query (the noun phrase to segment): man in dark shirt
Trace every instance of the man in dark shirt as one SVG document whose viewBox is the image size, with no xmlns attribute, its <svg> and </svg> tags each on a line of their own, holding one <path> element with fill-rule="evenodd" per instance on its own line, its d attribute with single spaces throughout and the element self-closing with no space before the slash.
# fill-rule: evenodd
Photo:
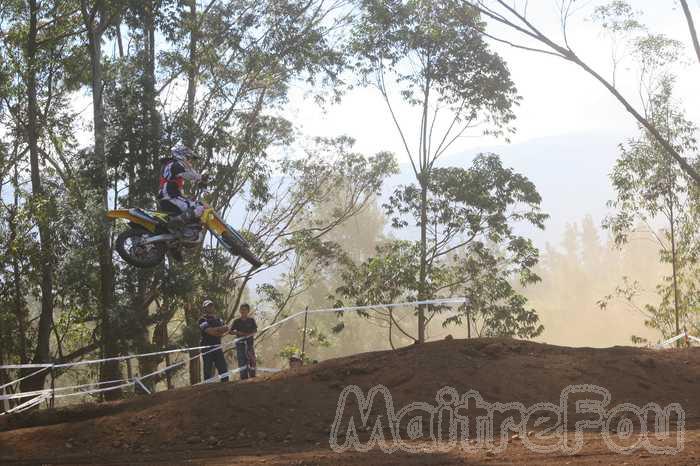
<svg viewBox="0 0 700 466">
<path fill-rule="evenodd" d="M 237 358 L 240 371 L 240 378 L 243 380 L 255 376 L 256 361 L 254 347 L 254 336 L 257 331 L 257 324 L 253 318 L 249 317 L 250 307 L 246 302 L 239 307 L 240 318 L 235 319 L 232 325 L 230 333 L 234 334 L 238 339 L 236 343 Z"/>
<path fill-rule="evenodd" d="M 222 320 L 214 315 L 214 303 L 207 299 L 202 304 L 204 316 L 199 321 L 199 325 L 201 333 L 201 346 L 208 346 L 221 345 L 221 338 L 229 332 L 229 329 Z M 228 381 L 228 368 L 224 354 L 220 347 L 214 350 L 210 349 L 203 349 L 203 364 L 204 380 L 210 380 L 213 376 L 213 367 L 215 366 L 221 378 L 222 383 Z"/>
</svg>

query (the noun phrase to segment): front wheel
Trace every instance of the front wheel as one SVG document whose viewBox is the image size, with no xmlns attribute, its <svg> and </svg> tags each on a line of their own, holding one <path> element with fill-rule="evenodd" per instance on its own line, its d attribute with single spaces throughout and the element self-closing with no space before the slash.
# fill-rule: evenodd
<svg viewBox="0 0 700 466">
<path fill-rule="evenodd" d="M 245 260 L 255 269 L 259 268 L 263 264 L 250 250 L 245 241 L 226 230 L 222 235 L 222 239 L 228 246 L 231 253 L 235 255 L 239 256 Z"/>
<path fill-rule="evenodd" d="M 160 243 L 141 244 L 152 235 L 144 230 L 128 229 L 118 235 L 115 246 L 118 253 L 127 263 L 136 267 L 143 268 L 148 268 L 156 266 L 163 261 L 166 251 L 164 244 Z"/>
</svg>

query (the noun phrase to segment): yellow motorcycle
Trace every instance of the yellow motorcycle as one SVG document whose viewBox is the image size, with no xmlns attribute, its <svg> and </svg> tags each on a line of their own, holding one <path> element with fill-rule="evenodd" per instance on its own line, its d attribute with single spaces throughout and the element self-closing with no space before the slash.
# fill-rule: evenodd
<svg viewBox="0 0 700 466">
<path fill-rule="evenodd" d="M 218 214 L 207 205 L 203 203 L 204 211 L 199 220 L 199 224 L 187 224 L 182 232 L 173 232 L 167 227 L 170 217 L 168 213 L 137 208 L 111 210 L 106 213 L 109 220 L 122 219 L 127 220 L 129 228 L 118 235 L 115 246 L 118 253 L 127 263 L 140 268 L 147 268 L 156 266 L 162 262 L 168 250 L 175 257 L 179 256 L 181 247 L 195 247 L 203 242 L 207 232 L 211 233 L 228 252 L 245 260 L 255 269 L 259 268 L 263 263 L 251 252 L 247 243 L 239 233 L 224 222 Z"/>
</svg>

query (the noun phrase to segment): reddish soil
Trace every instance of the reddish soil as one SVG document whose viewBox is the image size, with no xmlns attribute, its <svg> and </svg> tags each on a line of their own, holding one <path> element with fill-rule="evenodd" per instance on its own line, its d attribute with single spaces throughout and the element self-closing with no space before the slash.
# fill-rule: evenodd
<svg viewBox="0 0 700 466">
<path fill-rule="evenodd" d="M 443 341 L 389 351 L 361 354 L 243 382 L 221 383 L 169 391 L 128 401 L 79 406 L 57 410 L 46 410 L 0 419 L 0 463 L 5 464 L 181 464 L 296 464 L 300 465 L 451 464 L 700 464 L 700 348 L 662 351 L 624 347 L 601 349 L 559 347 L 505 339 Z M 599 432 L 587 432 L 582 450 L 573 456 L 562 453 L 540 454 L 529 451 L 518 438 L 512 439 L 502 453 L 483 448 L 468 452 L 455 448 L 433 453 L 427 436 L 409 443 L 419 452 L 386 454 L 377 447 L 365 453 L 352 451 L 337 454 L 330 449 L 329 437 L 340 392 L 353 383 L 364 391 L 379 383 L 390 389 L 396 410 L 416 400 L 436 406 L 435 393 L 444 386 L 454 387 L 460 395 L 475 389 L 489 402 L 522 402 L 526 407 L 542 401 L 558 404 L 562 388 L 572 384 L 594 384 L 608 389 L 612 396 L 610 407 L 625 402 L 641 406 L 653 401 L 663 406 L 678 402 L 685 411 L 687 432 L 683 451 L 671 458 L 638 450 L 628 455 L 613 454 L 605 445 Z M 369 425 L 386 410 L 383 401 L 373 403 Z M 359 413 L 355 402 L 343 418 L 347 421 L 353 412 Z M 584 419 L 569 409 L 573 420 Z M 366 440 L 369 433 L 361 431 L 360 440 Z"/>
</svg>

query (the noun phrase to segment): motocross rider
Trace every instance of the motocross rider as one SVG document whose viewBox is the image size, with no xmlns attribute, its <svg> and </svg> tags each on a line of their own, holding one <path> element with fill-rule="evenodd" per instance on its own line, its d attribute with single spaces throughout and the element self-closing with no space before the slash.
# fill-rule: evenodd
<svg viewBox="0 0 700 466">
<path fill-rule="evenodd" d="M 200 203 L 184 196 L 183 191 L 185 180 L 196 182 L 201 181 L 206 183 L 206 177 L 199 174 L 192 166 L 189 160 L 197 158 L 190 148 L 178 144 L 171 151 L 171 157 L 164 160 L 160 177 L 158 197 L 161 210 L 171 214 L 168 228 L 175 233 L 182 234 L 183 227 L 194 222 L 202 215 L 204 208 Z"/>
</svg>

